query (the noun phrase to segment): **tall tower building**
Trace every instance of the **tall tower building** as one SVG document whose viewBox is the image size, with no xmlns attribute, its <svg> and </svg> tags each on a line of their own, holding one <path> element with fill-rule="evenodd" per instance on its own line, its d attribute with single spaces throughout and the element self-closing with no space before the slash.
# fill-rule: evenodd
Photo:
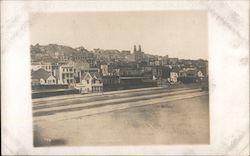
<svg viewBox="0 0 250 156">
<path fill-rule="evenodd" d="M 137 45 L 134 45 L 134 49 L 135 61 L 142 61 L 143 59 L 144 54 L 141 50 L 141 46 L 140 44 L 137 51 L 136 46 Z"/>
<path fill-rule="evenodd" d="M 136 45 L 134 45 L 134 54 L 136 51 Z"/>
<path fill-rule="evenodd" d="M 141 45 L 139 45 L 139 50 L 137 51 L 141 52 Z"/>
</svg>

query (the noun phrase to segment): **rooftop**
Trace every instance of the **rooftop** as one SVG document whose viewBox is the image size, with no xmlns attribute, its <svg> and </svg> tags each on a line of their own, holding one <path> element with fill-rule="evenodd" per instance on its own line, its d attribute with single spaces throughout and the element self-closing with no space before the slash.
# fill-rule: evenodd
<svg viewBox="0 0 250 156">
<path fill-rule="evenodd" d="M 45 70 L 41 68 L 35 71 L 32 71 L 31 75 L 32 77 L 32 79 L 41 79 L 41 78 L 46 80 L 47 79 L 51 76 L 51 74 Z"/>
</svg>

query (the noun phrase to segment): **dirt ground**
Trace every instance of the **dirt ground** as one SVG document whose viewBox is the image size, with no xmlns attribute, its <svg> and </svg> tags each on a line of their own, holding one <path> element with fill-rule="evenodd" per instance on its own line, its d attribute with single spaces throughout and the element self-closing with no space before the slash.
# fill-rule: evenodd
<svg viewBox="0 0 250 156">
<path fill-rule="evenodd" d="M 153 105 L 138 107 L 100 114 L 73 119 L 54 122 L 40 122 L 34 123 L 34 128 L 35 146 L 65 145 L 68 146 L 75 146 L 112 145 L 153 145 L 176 144 L 209 144 L 209 102 L 208 95 L 198 97 Z"/>
</svg>

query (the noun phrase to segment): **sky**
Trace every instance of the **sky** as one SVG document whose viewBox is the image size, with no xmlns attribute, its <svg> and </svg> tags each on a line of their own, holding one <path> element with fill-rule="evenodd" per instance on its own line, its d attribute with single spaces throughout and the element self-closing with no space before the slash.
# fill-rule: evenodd
<svg viewBox="0 0 250 156">
<path fill-rule="evenodd" d="M 82 46 L 89 50 L 93 50 L 95 48 L 106 49 L 129 50 L 133 51 L 133 46 L 140 44 L 143 52 L 151 54 L 188 59 L 208 59 L 208 41 L 207 18 L 206 11 L 135 11 L 131 12 L 72 12 L 50 13 L 33 13 L 30 18 L 30 32 L 31 44 L 38 44 L 42 45 L 53 44 L 57 44 L 70 46 L 74 48 L 77 47 Z"/>
</svg>

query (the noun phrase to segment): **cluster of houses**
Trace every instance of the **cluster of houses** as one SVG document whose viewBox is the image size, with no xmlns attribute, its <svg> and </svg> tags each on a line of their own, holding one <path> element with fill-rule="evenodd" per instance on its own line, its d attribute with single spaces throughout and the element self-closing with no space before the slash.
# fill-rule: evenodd
<svg viewBox="0 0 250 156">
<path fill-rule="evenodd" d="M 94 92 L 98 91 L 98 92 L 102 91 L 103 84 L 101 78 L 100 74 L 100 70 L 97 68 L 90 68 L 88 63 L 84 62 L 79 62 L 59 63 L 39 62 L 37 63 L 33 63 L 31 66 L 31 80 L 32 86 L 41 85 L 66 85 L 80 89 L 84 92 Z"/>
<path fill-rule="evenodd" d="M 186 83 L 191 83 L 198 82 L 208 76 L 207 61 L 205 60 L 180 60 L 177 58 L 168 58 L 168 56 L 160 57 L 147 54 L 142 51 L 140 45 L 138 51 L 134 45 L 134 53 L 130 55 L 130 51 L 124 51 L 120 52 L 115 50 L 111 51 L 102 51 L 99 49 L 95 49 L 95 53 L 89 52 L 83 48 L 79 48 L 74 52 L 72 56 L 66 56 L 62 55 L 56 56 L 57 52 L 49 55 L 61 60 L 52 59 L 52 61 L 48 59 L 40 60 L 36 58 L 32 60 L 31 69 L 32 86 L 59 85 L 67 85 L 75 88 L 84 93 L 95 92 L 102 92 L 106 88 L 111 86 L 123 84 L 128 85 L 146 84 L 150 82 L 155 82 L 164 80 L 168 83 L 177 83 L 181 82 Z M 43 53 L 39 52 L 39 57 L 43 56 Z M 45 53 L 47 58 L 49 58 L 48 53 Z M 33 55 L 37 55 L 36 51 Z"/>
</svg>

